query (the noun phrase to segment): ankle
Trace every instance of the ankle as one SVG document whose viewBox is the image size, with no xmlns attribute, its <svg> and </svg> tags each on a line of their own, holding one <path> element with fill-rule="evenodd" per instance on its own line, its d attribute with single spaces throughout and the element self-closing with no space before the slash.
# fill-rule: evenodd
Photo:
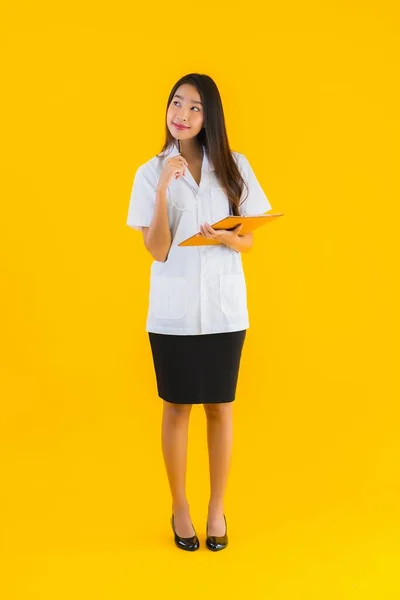
<svg viewBox="0 0 400 600">
<path fill-rule="evenodd" d="M 174 501 L 172 504 L 172 510 L 174 514 L 183 513 L 189 512 L 189 504 L 187 501 L 183 500 L 177 500 L 179 501 Z"/>
<path fill-rule="evenodd" d="M 220 501 L 216 502 L 212 501 L 214 502 L 209 502 L 208 507 L 208 513 L 214 515 L 220 514 L 224 514 L 224 507 L 223 502 Z"/>
</svg>

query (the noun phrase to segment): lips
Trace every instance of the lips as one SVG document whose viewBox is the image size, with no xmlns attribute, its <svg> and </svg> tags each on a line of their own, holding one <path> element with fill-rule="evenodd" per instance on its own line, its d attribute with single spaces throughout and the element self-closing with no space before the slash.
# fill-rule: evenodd
<svg viewBox="0 0 400 600">
<path fill-rule="evenodd" d="M 190 128 L 185 126 L 179 125 L 173 122 L 173 124 L 176 128 L 181 130 L 186 129 Z"/>
</svg>

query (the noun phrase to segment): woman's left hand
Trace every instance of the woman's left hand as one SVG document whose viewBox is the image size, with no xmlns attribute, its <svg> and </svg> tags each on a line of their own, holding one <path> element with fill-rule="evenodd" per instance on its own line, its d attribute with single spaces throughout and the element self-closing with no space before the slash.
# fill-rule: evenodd
<svg viewBox="0 0 400 600">
<path fill-rule="evenodd" d="M 221 243 L 225 243 L 229 240 L 238 236 L 242 228 L 242 224 L 237 225 L 234 229 L 230 230 L 226 230 L 222 229 L 218 230 L 213 229 L 208 223 L 203 223 L 205 224 L 200 225 L 200 233 L 197 234 L 197 236 L 201 236 L 213 239 Z"/>
</svg>

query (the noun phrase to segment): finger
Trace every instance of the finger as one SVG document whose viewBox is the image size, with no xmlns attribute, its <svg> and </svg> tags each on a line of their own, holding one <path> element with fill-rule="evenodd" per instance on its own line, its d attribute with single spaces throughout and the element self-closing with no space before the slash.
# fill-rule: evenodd
<svg viewBox="0 0 400 600">
<path fill-rule="evenodd" d="M 186 173 L 186 169 L 185 167 L 182 173 L 177 173 L 175 174 L 175 178 L 178 179 L 180 177 L 184 176 Z"/>
<path fill-rule="evenodd" d="M 180 154 L 179 152 L 178 158 L 179 158 L 186 163 L 187 167 L 188 165 L 188 163 L 184 157 L 180 155 Z"/>
<path fill-rule="evenodd" d="M 201 225 L 202 231 L 204 236 L 206 237 L 210 237 L 208 229 L 206 227 L 207 224 L 205 223 Z"/>
<path fill-rule="evenodd" d="M 211 226 L 207 223 L 205 223 L 205 228 L 209 237 L 213 237 L 214 233 L 214 231 Z"/>
<path fill-rule="evenodd" d="M 206 224 L 203 224 L 202 228 L 203 232 L 206 237 L 209 237 L 209 232 L 206 226 Z"/>
<path fill-rule="evenodd" d="M 208 229 L 211 237 L 215 237 L 217 235 L 216 230 L 213 229 L 211 225 L 208 225 Z"/>
</svg>

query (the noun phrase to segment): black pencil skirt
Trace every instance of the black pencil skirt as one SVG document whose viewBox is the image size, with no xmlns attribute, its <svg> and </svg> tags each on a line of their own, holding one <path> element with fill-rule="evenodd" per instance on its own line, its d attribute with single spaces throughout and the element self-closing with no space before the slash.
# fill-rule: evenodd
<svg viewBox="0 0 400 600">
<path fill-rule="evenodd" d="M 246 330 L 240 331 L 198 335 L 171 335 L 148 332 L 152 353 L 157 384 L 158 396 L 168 402 L 183 404 L 223 403 L 232 402 L 235 398 L 241 355 L 246 334 Z"/>
</svg>

